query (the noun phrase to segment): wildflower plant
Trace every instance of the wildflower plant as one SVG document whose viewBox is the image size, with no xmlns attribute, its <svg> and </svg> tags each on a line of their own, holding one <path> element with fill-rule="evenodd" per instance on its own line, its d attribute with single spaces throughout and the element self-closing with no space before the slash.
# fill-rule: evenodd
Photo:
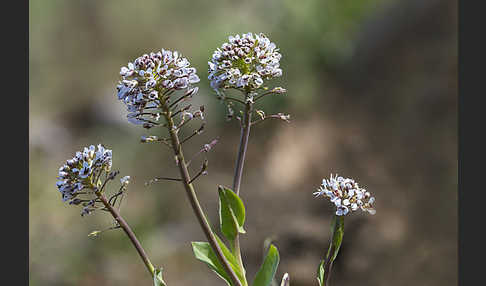
<svg viewBox="0 0 486 286">
<path fill-rule="evenodd" d="M 181 184 L 207 241 L 192 242 L 192 249 L 196 258 L 204 263 L 230 286 L 267 286 L 276 284 L 275 275 L 280 259 L 277 247 L 271 243 L 266 243 L 264 261 L 250 284 L 247 277 L 240 246 L 240 236 L 246 234 L 245 225 L 246 212 L 244 203 L 240 197 L 241 182 L 251 127 L 271 118 L 289 122 L 291 116 L 281 113 L 268 115 L 258 108 L 259 101 L 266 96 L 286 93 L 286 88 L 270 86 L 271 80 L 281 76 L 280 60 L 282 56 L 276 44 L 263 33 L 228 36 L 228 40 L 214 51 L 208 65 L 208 78 L 215 93 L 228 107 L 228 118 L 236 118 L 240 123 L 241 135 L 236 157 L 232 187 L 221 184 L 217 186 L 219 205 L 219 232 L 213 230 L 197 196 L 195 181 L 201 176 L 207 175 L 209 163 L 205 155 L 217 145 L 217 138 L 202 144 L 198 152 L 186 158 L 183 147 L 203 132 L 206 124 L 204 106 L 192 107 L 191 100 L 198 92 L 199 77 L 196 68 L 179 52 L 165 49 L 144 54 L 120 69 L 120 80 L 117 86 L 117 98 L 126 105 L 128 122 L 141 126 L 152 133 L 140 138 L 141 143 L 159 144 L 170 149 L 173 153 L 174 162 L 179 172 L 179 177 L 168 177 L 163 175 L 147 180 L 146 185 L 167 181 L 175 181 Z M 154 285 L 166 285 L 162 275 L 162 268 L 153 266 L 134 233 L 120 214 L 120 205 L 130 180 L 130 175 L 120 179 L 120 187 L 109 195 L 108 182 L 113 181 L 119 172 L 112 170 L 112 151 L 101 145 L 85 147 L 59 169 L 57 186 L 64 201 L 72 205 L 82 205 L 82 216 L 98 210 L 105 211 L 111 214 L 115 220 L 115 226 L 108 229 L 123 229 L 138 252 L 153 280 Z M 313 195 L 317 197 L 328 197 L 337 209 L 332 221 L 332 233 L 331 244 L 325 259 L 321 261 L 318 272 L 319 285 L 327 285 L 331 266 L 337 254 L 342 240 L 344 215 L 359 209 L 374 214 L 372 206 L 374 198 L 353 180 L 331 175 Z M 188 132 L 183 132 L 191 121 L 199 121 L 201 126 Z M 200 164 L 199 172 L 192 174 L 188 168 L 190 164 Z M 289 286 L 289 274 L 285 273 L 281 282 L 281 286 Z M 238 91 L 237 97 L 226 95 L 227 90 Z M 98 236 L 102 231 L 95 231 L 89 235 Z M 234 111 L 238 106 L 240 112 L 236 116 Z"/>
<path fill-rule="evenodd" d="M 66 163 L 59 168 L 58 179 L 56 185 L 61 194 L 63 202 L 67 202 L 71 205 L 83 205 L 81 216 L 87 215 L 97 211 L 104 211 L 110 213 L 114 219 L 114 225 L 105 230 L 117 229 L 122 228 L 127 235 L 136 249 L 150 274 L 154 275 L 155 269 L 134 233 L 130 227 L 120 214 L 120 210 L 121 202 L 129 184 L 130 176 L 125 176 L 120 179 L 120 186 L 116 192 L 108 192 L 108 186 L 109 182 L 114 180 L 120 171 L 111 171 L 112 165 L 112 150 L 106 149 L 102 144 L 96 146 L 91 145 L 76 153 L 75 157 L 66 161 Z M 96 236 L 103 231 L 93 231 L 89 236 Z M 118 207 L 115 206 L 118 201 Z"/>
<path fill-rule="evenodd" d="M 323 179 L 321 185 L 316 192 L 312 193 L 317 197 L 327 197 L 336 207 L 336 211 L 331 221 L 331 235 L 330 244 L 326 256 L 319 265 L 317 279 L 320 286 L 329 286 L 329 282 L 332 265 L 338 254 L 342 241 L 344 233 L 344 218 L 347 214 L 358 210 L 359 209 L 372 215 L 376 213 L 375 209 L 372 206 L 375 200 L 367 190 L 359 187 L 358 183 L 354 180 L 349 178 L 344 178 L 341 176 L 331 174 L 329 179 Z"/>
</svg>

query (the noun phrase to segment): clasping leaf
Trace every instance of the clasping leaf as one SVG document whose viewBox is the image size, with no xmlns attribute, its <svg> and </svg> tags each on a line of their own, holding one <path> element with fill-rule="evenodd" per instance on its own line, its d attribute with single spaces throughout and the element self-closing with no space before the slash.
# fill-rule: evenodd
<svg viewBox="0 0 486 286">
<path fill-rule="evenodd" d="M 219 199 L 219 204 L 220 226 L 222 232 L 228 240 L 233 241 L 238 233 L 246 233 L 243 227 L 245 219 L 245 209 L 244 205 L 242 201 L 231 189 L 221 186 L 218 187 Z"/>
</svg>

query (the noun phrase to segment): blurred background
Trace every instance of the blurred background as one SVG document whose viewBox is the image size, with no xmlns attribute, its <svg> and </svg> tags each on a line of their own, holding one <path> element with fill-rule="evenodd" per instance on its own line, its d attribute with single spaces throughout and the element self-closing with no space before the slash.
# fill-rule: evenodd
<svg viewBox="0 0 486 286">
<path fill-rule="evenodd" d="M 87 237 L 90 232 L 111 226 L 112 218 L 103 212 L 80 218 L 80 209 L 63 203 L 55 186 L 58 168 L 84 146 L 101 143 L 113 150 L 113 167 L 133 178 L 123 203 L 122 214 L 135 231 L 154 264 L 164 267 L 164 276 L 169 285 L 225 285 L 205 265 L 193 258 L 190 241 L 205 240 L 181 185 L 176 182 L 163 182 L 146 187 L 143 183 L 157 176 L 177 176 L 170 151 L 158 145 L 139 144 L 139 136 L 163 132 L 155 129 L 149 132 L 127 122 L 125 106 L 115 98 L 120 68 L 144 53 L 164 48 L 181 51 L 197 69 L 201 80 L 195 104 L 204 104 L 207 112 L 206 132 L 188 144 L 185 153 L 189 156 L 219 135 L 219 142 L 208 155 L 210 172 L 196 183 L 200 200 L 213 224 L 217 223 L 217 184 L 231 185 L 239 138 L 238 122 L 225 120 L 226 108 L 217 100 L 207 81 L 207 62 L 215 50 L 232 34 L 262 31 L 281 49 L 283 76 L 271 84 L 287 88 L 287 95 L 266 98 L 260 107 L 268 114 L 282 112 L 291 114 L 291 123 L 270 120 L 252 129 L 241 194 L 247 208 L 246 235 L 242 236 L 243 257 L 250 282 L 261 264 L 264 239 L 271 237 L 279 250 L 281 259 L 276 278 L 288 272 L 293 286 L 317 285 L 316 269 L 328 246 L 333 205 L 324 199 L 314 199 L 312 194 L 323 178 L 334 172 L 355 179 L 375 195 L 377 213 L 374 217 L 359 212 L 346 218 L 344 241 L 330 281 L 336 285 L 457 285 L 457 1 L 414 0 L 188 1 L 78 1 L 30 0 L 29 136 L 29 199 L 30 285 L 152 285 L 137 254 L 121 230 L 109 231 L 96 238 Z"/>
</svg>

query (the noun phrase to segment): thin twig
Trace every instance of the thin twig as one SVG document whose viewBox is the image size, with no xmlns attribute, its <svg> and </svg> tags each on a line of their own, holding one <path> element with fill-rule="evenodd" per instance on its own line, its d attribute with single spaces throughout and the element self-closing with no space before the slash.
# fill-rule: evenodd
<svg viewBox="0 0 486 286">
<path fill-rule="evenodd" d="M 118 175 L 119 171 L 113 171 L 115 172 L 111 172 L 106 178 L 104 182 L 99 191 L 101 193 L 104 189 L 108 181 L 113 180 L 114 180 L 114 178 Z"/>
<path fill-rule="evenodd" d="M 110 197 L 108 201 L 110 204 L 110 205 L 114 206 L 119 195 L 120 196 L 123 192 L 123 190 L 120 190 L 120 191 Z M 113 199 L 113 203 L 112 201 Z"/>
<path fill-rule="evenodd" d="M 267 119 L 278 119 L 286 121 L 287 123 L 289 122 L 288 119 L 286 119 L 282 118 L 282 115 L 275 114 L 273 115 L 269 115 L 252 122 L 251 121 L 251 126 L 253 126 L 266 120 Z"/>
<path fill-rule="evenodd" d="M 189 96 L 191 95 L 189 94 L 185 94 L 183 95 L 178 99 L 169 105 L 169 109 L 173 109 L 171 108 L 175 106 L 175 105 Z"/>
<path fill-rule="evenodd" d="M 191 121 L 192 121 L 193 117 L 192 117 L 187 120 L 183 120 L 175 129 L 176 131 L 181 129 L 182 127 Z"/>
<path fill-rule="evenodd" d="M 171 114 L 171 118 L 173 118 L 178 114 L 184 111 L 187 111 L 192 106 L 190 103 L 189 105 L 183 108 L 182 108 L 174 113 Z"/>
<path fill-rule="evenodd" d="M 159 177 L 152 179 L 148 182 L 145 183 L 146 187 L 147 186 L 155 182 L 162 181 L 162 180 L 175 181 L 182 181 L 182 179 L 178 178 L 162 177 Z"/>
<path fill-rule="evenodd" d="M 159 138 L 155 136 L 151 136 L 147 137 L 142 137 L 141 139 L 141 143 L 149 143 L 153 142 L 162 143 L 169 147 L 169 148 L 173 148 L 172 147 L 170 143 L 170 139 L 164 138 Z"/>
<path fill-rule="evenodd" d="M 193 137 L 193 136 L 201 134 L 204 128 L 205 124 L 204 122 L 203 122 L 200 128 L 194 131 L 191 135 L 184 139 L 180 142 L 181 146 L 183 144 Z"/>
<path fill-rule="evenodd" d="M 205 160 L 200 171 L 189 181 L 189 184 L 193 184 L 191 183 L 194 182 L 197 178 L 203 174 L 205 174 L 207 172 L 208 160 Z"/>
<path fill-rule="evenodd" d="M 190 165 L 193 160 L 203 152 L 207 152 L 206 153 L 210 151 L 218 141 L 219 139 L 219 137 L 213 140 L 209 143 L 208 144 L 204 144 L 203 148 L 198 151 L 187 163 L 186 167 Z"/>
</svg>

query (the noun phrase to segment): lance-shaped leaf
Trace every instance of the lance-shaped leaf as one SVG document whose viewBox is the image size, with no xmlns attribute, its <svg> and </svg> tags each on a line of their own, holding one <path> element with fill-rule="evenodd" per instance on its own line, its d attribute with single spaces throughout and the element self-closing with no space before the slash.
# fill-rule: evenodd
<svg viewBox="0 0 486 286">
<path fill-rule="evenodd" d="M 269 248 L 272 243 L 273 237 L 269 237 L 264 240 L 263 250 L 263 254 L 262 252 L 263 259 L 265 259 L 265 255 L 267 254 Z M 278 286 L 278 284 L 276 278 L 274 277 L 270 285 L 273 286 Z"/>
<path fill-rule="evenodd" d="M 344 217 L 342 216 L 333 216 L 332 223 L 331 221 L 331 226 L 332 232 L 331 230 L 332 239 L 331 244 L 328 250 L 327 257 L 327 259 L 331 259 L 331 262 L 335 260 L 337 256 L 342 243 L 343 236 L 344 232 Z"/>
<path fill-rule="evenodd" d="M 219 200 L 219 204 L 220 226 L 222 232 L 228 240 L 233 241 L 238 233 L 246 233 L 243 227 L 245 219 L 245 208 L 243 203 L 241 199 L 231 190 L 222 186 L 218 186 Z"/>
<path fill-rule="evenodd" d="M 251 286 L 269 286 L 274 278 L 278 266 L 279 260 L 279 254 L 277 248 L 272 244 L 271 244 L 267 254 L 261 267 L 257 273 L 253 282 Z"/>
<path fill-rule="evenodd" d="M 205 242 L 192 242 L 193 251 L 196 258 L 204 263 L 220 277 L 225 280 L 228 285 L 233 286 L 230 279 L 228 275 L 221 264 L 218 260 L 209 243 Z"/>
<path fill-rule="evenodd" d="M 332 265 L 338 254 L 341 246 L 344 233 L 344 217 L 335 215 L 332 219 L 331 224 L 331 239 L 328 251 L 326 255 L 326 259 L 322 260 L 318 268 L 317 278 L 320 286 L 325 286 L 326 282 L 329 278 Z"/>
<path fill-rule="evenodd" d="M 166 284 L 163 279 L 162 274 L 162 268 L 158 269 L 155 269 L 154 276 L 154 286 L 166 286 Z"/>
</svg>

